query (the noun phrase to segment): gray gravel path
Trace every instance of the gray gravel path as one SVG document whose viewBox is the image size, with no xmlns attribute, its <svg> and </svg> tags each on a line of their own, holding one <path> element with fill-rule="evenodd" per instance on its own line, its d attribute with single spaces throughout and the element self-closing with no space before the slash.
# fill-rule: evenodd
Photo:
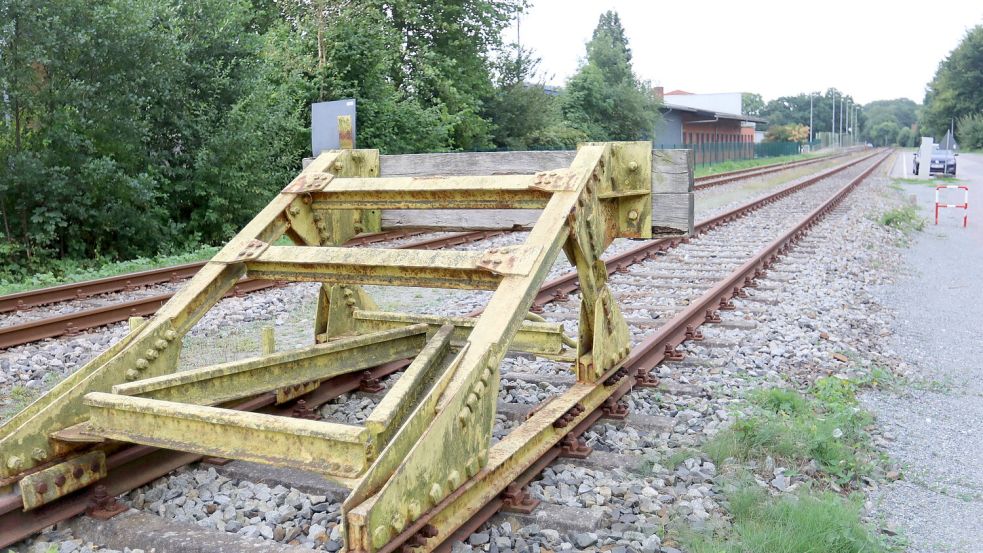
<svg viewBox="0 0 983 553">
<path fill-rule="evenodd" d="M 938 226 L 933 225 L 934 189 L 926 185 L 904 184 L 904 192 L 913 196 L 928 224 L 905 254 L 905 267 L 895 284 L 876 290 L 883 304 L 897 312 L 896 329 L 889 343 L 906 364 L 912 382 L 900 392 L 869 394 L 864 400 L 894 441 L 888 445 L 888 453 L 903 467 L 903 479 L 882 489 L 872 499 L 876 513 L 900 528 L 909 541 L 912 552 L 983 552 L 983 342 L 980 329 L 983 310 L 983 219 L 970 210 L 970 227 L 960 227 L 962 212 L 944 213 Z M 960 175 L 978 183 L 983 183 L 983 156 L 964 154 L 960 156 Z M 971 185 L 971 209 L 975 192 L 983 190 L 982 184 Z"/>
</svg>

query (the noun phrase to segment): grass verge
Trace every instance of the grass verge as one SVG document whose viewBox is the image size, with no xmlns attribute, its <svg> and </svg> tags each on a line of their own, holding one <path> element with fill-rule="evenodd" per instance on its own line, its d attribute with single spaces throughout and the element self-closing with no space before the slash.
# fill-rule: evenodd
<svg viewBox="0 0 983 553">
<path fill-rule="evenodd" d="M 719 174 L 721 173 L 781 163 L 785 163 L 824 156 L 825 154 L 801 154 L 797 155 L 783 156 L 745 160 L 724 161 L 710 165 L 701 165 L 696 167 L 694 173 L 696 177 L 700 177 Z"/>
<path fill-rule="evenodd" d="M 0 278 L 0 295 L 10 294 L 34 289 L 114 276 L 127 273 L 206 260 L 211 258 L 218 251 L 218 247 L 205 246 L 182 254 L 157 256 L 124 261 L 86 260 L 60 260 L 54 263 L 49 271 L 35 274 L 23 279 L 8 278 Z"/>
<path fill-rule="evenodd" d="M 751 395 L 749 412 L 738 418 L 730 428 L 718 434 L 704 446 L 704 452 L 719 465 L 735 460 L 745 463 L 752 460 L 759 461 L 771 458 L 776 465 L 790 467 L 793 473 L 809 473 L 822 480 L 831 482 L 837 487 L 854 487 L 861 477 L 870 473 L 877 459 L 865 430 L 873 421 L 870 415 L 856 407 L 855 392 L 857 385 L 854 381 L 831 377 L 818 379 L 807 396 L 795 391 L 775 388 L 761 391 Z"/>
</svg>

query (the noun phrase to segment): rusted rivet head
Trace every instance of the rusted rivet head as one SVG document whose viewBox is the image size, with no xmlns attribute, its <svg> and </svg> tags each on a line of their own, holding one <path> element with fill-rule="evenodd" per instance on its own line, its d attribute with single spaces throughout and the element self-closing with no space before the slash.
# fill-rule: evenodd
<svg viewBox="0 0 983 553">
<path fill-rule="evenodd" d="M 144 353 L 144 357 L 151 360 L 157 359 L 158 355 L 158 352 L 154 349 L 150 348 L 152 349 L 147 349 Z"/>
<path fill-rule="evenodd" d="M 128 369 L 125 374 L 125 379 L 128 381 L 134 381 L 140 378 L 140 372 L 135 369 Z"/>
<path fill-rule="evenodd" d="M 84 475 L 85 471 L 83 467 L 79 466 L 78 466 L 73 470 L 72 474 L 75 479 L 79 479 Z"/>
<path fill-rule="evenodd" d="M 139 358 L 136 362 L 136 366 L 137 370 L 144 370 L 148 368 L 149 366 L 149 362 L 148 360 L 143 358 Z"/>
<path fill-rule="evenodd" d="M 63 474 L 59 474 L 55 479 L 55 484 L 60 487 L 65 485 L 63 484 L 65 484 L 67 480 L 65 476 Z"/>
<path fill-rule="evenodd" d="M 100 463 L 96 462 L 95 462 L 91 465 L 90 470 L 95 473 L 99 473 L 101 468 L 101 467 Z"/>
<path fill-rule="evenodd" d="M 43 495 L 47 493 L 48 492 L 48 488 L 47 483 L 43 482 L 39 482 L 35 487 L 35 490 L 38 494 Z"/>
<path fill-rule="evenodd" d="M 161 351 L 167 348 L 168 344 L 166 340 L 162 339 L 159 339 L 154 342 L 154 348 Z"/>
<path fill-rule="evenodd" d="M 177 338 L 177 332 L 173 330 L 167 330 L 164 334 L 165 339 L 168 341 L 172 341 Z"/>
<path fill-rule="evenodd" d="M 339 171 L 343 169 L 344 165 L 341 161 L 337 161 L 333 163 L 332 167 L 335 171 Z"/>
<path fill-rule="evenodd" d="M 301 209 L 297 206 L 291 206 L 289 210 L 289 214 L 295 216 L 299 214 Z"/>
<path fill-rule="evenodd" d="M 637 162 L 633 161 L 630 161 L 628 165 L 628 169 L 633 172 L 638 170 L 639 166 Z"/>
<path fill-rule="evenodd" d="M 638 211 L 633 209 L 628 214 L 628 219 L 632 221 L 638 220 L 639 216 L 639 215 Z"/>
<path fill-rule="evenodd" d="M 17 470 L 22 468 L 24 463 L 20 457 L 16 456 L 12 456 L 7 458 L 6 463 L 7 468 L 13 470 Z"/>
</svg>

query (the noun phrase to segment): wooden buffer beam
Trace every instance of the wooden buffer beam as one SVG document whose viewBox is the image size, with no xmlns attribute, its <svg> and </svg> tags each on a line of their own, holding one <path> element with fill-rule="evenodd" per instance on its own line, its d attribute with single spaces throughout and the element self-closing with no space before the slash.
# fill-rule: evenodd
<svg viewBox="0 0 983 553">
<path fill-rule="evenodd" d="M 442 533 L 455 529 L 505 486 L 533 455 L 555 445 L 564 435 L 551 421 L 576 406 L 593 406 L 604 399 L 603 379 L 624 360 L 630 348 L 628 328 L 608 287 L 601 255 L 614 239 L 689 234 L 693 225 L 692 160 L 689 151 L 653 151 L 649 142 L 585 143 L 575 152 L 383 156 L 372 150 L 330 151 L 316 158 L 151 319 L 133 327 L 128 335 L 0 427 L 0 486 L 8 486 L 113 450 L 125 442 L 306 469 L 342 483 L 352 490 L 343 507 L 347 551 L 375 552 L 382 549 L 434 506 L 452 504 L 429 522 Z M 185 371 L 176 371 L 183 335 L 243 276 L 322 283 L 313 327 L 315 342 L 306 347 Z M 231 410 L 230 403 L 273 391 L 284 402 L 326 380 L 405 358 L 412 360 L 362 426 Z M 495 445 L 491 443 L 499 386 L 499 364 L 510 349 L 569 362 L 578 382 Z M 522 244 L 476 251 L 429 251 L 341 247 L 353 235 L 402 227 L 445 230 L 520 229 L 528 231 Z M 492 291 L 491 298 L 478 318 L 381 311 L 363 285 L 428 287 Z M 578 337 L 566 337 L 560 324 L 529 320 L 530 305 L 561 252 L 578 270 L 581 300 Z M 23 490 L 25 509 L 39 506 L 104 477 L 105 467 L 58 492 L 39 494 Z M 285 235 L 294 246 L 273 245 Z"/>
</svg>

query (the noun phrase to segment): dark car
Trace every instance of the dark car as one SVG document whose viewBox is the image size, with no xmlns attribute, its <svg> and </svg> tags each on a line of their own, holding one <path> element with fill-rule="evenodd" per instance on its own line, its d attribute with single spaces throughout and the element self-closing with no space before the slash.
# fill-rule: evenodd
<svg viewBox="0 0 983 553">
<path fill-rule="evenodd" d="M 951 150 L 936 150 L 932 152 L 929 174 L 937 173 L 951 176 L 955 176 L 957 164 L 956 159 L 957 154 Z M 913 174 L 918 174 L 919 170 L 919 153 L 916 151 L 913 158 Z"/>
</svg>

